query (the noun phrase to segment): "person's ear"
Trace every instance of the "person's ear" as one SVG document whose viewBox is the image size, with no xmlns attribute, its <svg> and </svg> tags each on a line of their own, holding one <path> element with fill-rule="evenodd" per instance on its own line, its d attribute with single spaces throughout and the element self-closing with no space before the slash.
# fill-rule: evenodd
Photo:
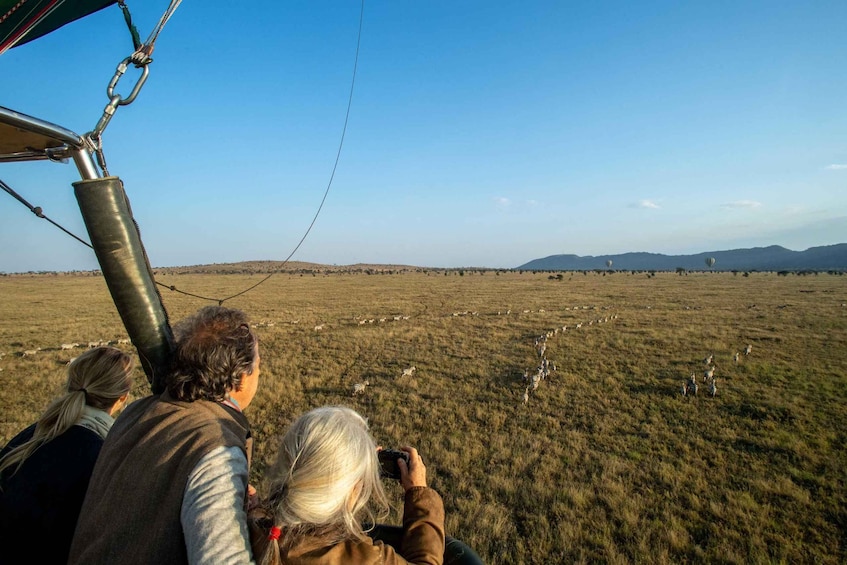
<svg viewBox="0 0 847 565">
<path fill-rule="evenodd" d="M 122 409 L 126 404 L 129 397 L 129 392 L 128 392 L 117 399 L 108 412 L 110 416 L 116 412 Z"/>
</svg>

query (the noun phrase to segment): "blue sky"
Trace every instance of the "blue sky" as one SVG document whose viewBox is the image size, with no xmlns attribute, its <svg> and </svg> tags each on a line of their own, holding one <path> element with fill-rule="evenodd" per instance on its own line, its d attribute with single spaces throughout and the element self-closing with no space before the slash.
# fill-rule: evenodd
<svg viewBox="0 0 847 565">
<path fill-rule="evenodd" d="M 415 2 L 366 0 L 356 83 L 344 147 L 327 201 L 311 233 L 292 259 L 329 264 L 388 263 L 443 267 L 513 267 L 552 254 L 596 255 L 640 251 L 676 254 L 776 244 L 797 250 L 847 241 L 847 15 L 846 2 Z M 185 0 L 159 36 L 148 82 L 133 105 L 120 108 L 103 136 L 110 171 L 123 179 L 153 267 L 287 258 L 309 226 L 328 183 L 340 141 L 352 76 L 361 3 L 352 1 L 234 2 Z M 0 56 L 0 105 L 85 133 L 93 128 L 108 100 L 104 91 L 117 65 L 132 49 L 119 7 L 114 6 Z M 0 271 L 97 269 L 93 253 L 7 197 L 0 194 Z M 73 164 L 0 163 L 0 178 L 52 218 L 80 235 L 86 235 L 70 184 L 79 178 Z M 146 37 L 166 7 L 166 1 L 128 1 L 142 37 Z M 136 76 L 131 69 L 116 90 L 126 95 Z"/>
</svg>

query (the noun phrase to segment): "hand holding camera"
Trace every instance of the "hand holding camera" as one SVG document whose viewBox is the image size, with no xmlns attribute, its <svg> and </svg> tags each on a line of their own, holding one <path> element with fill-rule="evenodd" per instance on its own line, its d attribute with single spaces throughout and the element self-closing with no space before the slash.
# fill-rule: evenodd
<svg viewBox="0 0 847 565">
<path fill-rule="evenodd" d="M 409 457 L 408 453 L 400 450 L 388 449 L 383 449 L 378 452 L 378 458 L 380 465 L 380 477 L 400 480 L 401 476 L 398 461 L 402 459 L 408 466 Z"/>
<path fill-rule="evenodd" d="M 404 490 L 418 486 L 426 487 L 426 469 L 419 454 L 415 448 L 408 446 L 404 446 L 400 450 L 388 449 L 382 449 L 377 452 L 381 471 L 381 476 L 399 480 Z"/>
</svg>

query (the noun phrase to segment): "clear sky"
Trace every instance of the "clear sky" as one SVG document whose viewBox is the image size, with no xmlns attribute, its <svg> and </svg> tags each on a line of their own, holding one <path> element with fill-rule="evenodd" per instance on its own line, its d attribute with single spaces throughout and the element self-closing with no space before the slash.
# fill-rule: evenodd
<svg viewBox="0 0 847 565">
<path fill-rule="evenodd" d="M 366 0 L 355 90 L 345 142 L 327 201 L 310 235 L 292 259 L 328 264 L 389 263 L 439 267 L 512 267 L 553 254 L 599 255 L 638 251 L 677 254 L 776 244 L 797 250 L 847 241 L 847 2 L 719 1 L 711 2 L 434 1 Z M 120 108 L 103 136 L 109 170 L 123 179 L 153 267 L 287 258 L 307 229 L 327 187 L 341 137 L 352 76 L 361 4 L 357 1 L 184 1 L 158 39 L 149 80 L 134 104 Z M 113 6 L 0 56 L 0 105 L 62 125 L 80 134 L 92 130 L 108 100 L 104 91 L 117 65 L 133 48 L 119 7 Z M 0 192 L 0 271 L 97 269 L 93 253 Z M 53 219 L 87 238 L 71 185 L 79 176 L 73 164 L 0 162 L 0 178 Z M 127 1 L 143 39 L 168 5 L 164 0 Z M 130 69 L 116 90 L 127 95 L 137 75 Z"/>
</svg>

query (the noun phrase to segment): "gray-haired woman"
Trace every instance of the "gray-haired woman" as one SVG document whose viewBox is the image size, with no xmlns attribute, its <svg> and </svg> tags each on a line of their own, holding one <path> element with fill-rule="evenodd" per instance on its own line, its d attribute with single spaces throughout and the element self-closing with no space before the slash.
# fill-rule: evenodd
<svg viewBox="0 0 847 565">
<path fill-rule="evenodd" d="M 343 407 L 321 407 L 308 412 L 297 419 L 284 436 L 276 464 L 269 472 L 270 486 L 267 501 L 254 515 L 251 534 L 256 561 L 261 565 L 282 564 L 392 564 L 421 563 L 439 565 L 443 562 L 445 543 L 443 502 L 438 494 L 426 485 L 426 469 L 416 450 L 410 447 L 402 448 L 410 456 L 408 465 L 401 459 L 398 464 L 405 493 L 402 542 L 400 550 L 373 540 L 362 526 L 362 516 L 368 523 L 375 524 L 375 517 L 369 508 L 368 501 L 387 512 L 388 504 L 381 480 L 376 446 L 364 418 L 351 409 Z"/>
</svg>

